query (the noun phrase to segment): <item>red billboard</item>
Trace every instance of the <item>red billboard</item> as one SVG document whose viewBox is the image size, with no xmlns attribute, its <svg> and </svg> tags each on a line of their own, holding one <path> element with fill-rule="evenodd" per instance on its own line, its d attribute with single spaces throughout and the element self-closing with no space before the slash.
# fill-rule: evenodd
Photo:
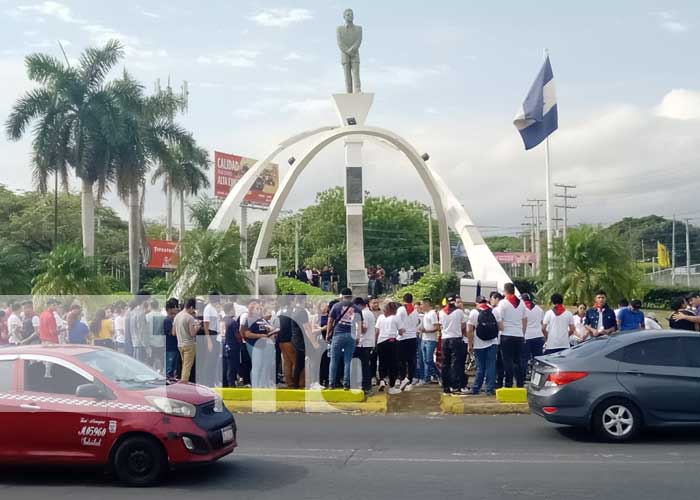
<svg viewBox="0 0 700 500">
<path fill-rule="evenodd" d="M 256 161 L 255 159 L 214 151 L 215 177 L 214 188 L 216 197 L 225 199 L 231 189 L 251 167 Z M 271 203 L 279 183 L 279 170 L 277 164 L 270 164 L 256 180 L 244 199 L 243 204 L 255 207 L 262 207 L 267 208 Z"/>
<path fill-rule="evenodd" d="M 144 257 L 145 267 L 149 269 L 156 269 L 173 270 L 177 268 L 179 257 L 177 249 L 177 242 L 164 240 L 149 240 L 147 253 Z"/>
</svg>

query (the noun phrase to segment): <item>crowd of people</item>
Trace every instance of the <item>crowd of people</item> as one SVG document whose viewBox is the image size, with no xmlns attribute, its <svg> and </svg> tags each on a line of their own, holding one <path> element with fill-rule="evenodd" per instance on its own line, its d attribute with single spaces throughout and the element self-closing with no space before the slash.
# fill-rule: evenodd
<svg viewBox="0 0 700 500">
<path fill-rule="evenodd" d="M 211 293 L 205 300 L 171 298 L 163 304 L 145 293 L 138 294 L 128 303 L 120 301 L 94 311 L 89 321 L 80 303 L 62 304 L 50 298 L 38 315 L 31 300 L 11 304 L 0 310 L 0 344 L 93 344 L 117 350 L 142 361 L 168 377 L 212 386 L 268 388 L 351 388 L 354 379 L 367 394 L 381 390 L 393 394 L 412 390 L 416 385 L 441 384 L 444 392 L 452 395 L 493 394 L 498 387 L 524 387 L 530 361 L 536 356 L 555 353 L 594 338 L 622 331 L 662 328 L 653 313 L 643 314 L 640 300 L 622 301 L 614 311 L 608 304 L 605 291 L 598 291 L 593 305 L 579 304 L 573 313 L 564 306 L 562 294 L 552 294 L 546 311 L 527 293 L 517 296 L 514 284 L 506 283 L 503 294 L 492 292 L 489 297 L 478 297 L 470 311 L 458 295 L 448 295 L 441 304 L 433 304 L 428 297 L 416 302 L 410 292 L 403 295 L 401 303 L 372 297 L 354 297 L 348 288 L 341 291 L 338 299 L 327 302 L 316 297 L 302 295 L 244 299 Z M 700 293 L 673 301 L 669 327 L 700 332 Z M 476 377 L 470 385 L 467 374 L 475 363 Z M 353 359 L 358 362 L 353 374 Z"/>
</svg>

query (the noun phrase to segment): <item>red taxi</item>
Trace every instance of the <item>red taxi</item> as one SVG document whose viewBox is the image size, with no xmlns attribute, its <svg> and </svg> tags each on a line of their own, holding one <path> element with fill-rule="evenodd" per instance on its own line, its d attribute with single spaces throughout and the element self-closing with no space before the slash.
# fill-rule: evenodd
<svg viewBox="0 0 700 500">
<path fill-rule="evenodd" d="M 127 356 L 108 349 L 92 346 L 58 345 L 52 346 L 11 347 L 0 349 L 0 464 L 76 464 L 105 465 L 125 484 L 142 486 L 154 484 L 163 478 L 169 469 L 180 465 L 211 462 L 231 453 L 237 445 L 235 420 L 219 396 L 206 387 L 167 380 L 145 365 Z"/>
</svg>

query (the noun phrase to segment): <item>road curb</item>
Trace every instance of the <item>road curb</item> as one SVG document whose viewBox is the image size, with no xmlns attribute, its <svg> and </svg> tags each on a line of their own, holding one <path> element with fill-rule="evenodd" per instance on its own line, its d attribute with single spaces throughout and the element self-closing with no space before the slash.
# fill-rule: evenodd
<svg viewBox="0 0 700 500">
<path fill-rule="evenodd" d="M 232 411 L 239 413 L 264 413 L 287 412 L 314 413 L 353 413 L 382 414 L 387 412 L 387 396 L 383 394 L 376 394 L 365 399 L 363 391 L 345 391 L 331 390 L 321 391 L 313 390 L 261 389 L 215 389 L 222 397 L 227 408 Z"/>
<path fill-rule="evenodd" d="M 473 415 L 496 414 L 530 414 L 528 403 L 503 403 L 496 401 L 493 397 L 481 396 L 454 396 L 443 394 L 440 401 L 440 409 L 443 413 L 450 414 L 469 414 Z"/>
</svg>

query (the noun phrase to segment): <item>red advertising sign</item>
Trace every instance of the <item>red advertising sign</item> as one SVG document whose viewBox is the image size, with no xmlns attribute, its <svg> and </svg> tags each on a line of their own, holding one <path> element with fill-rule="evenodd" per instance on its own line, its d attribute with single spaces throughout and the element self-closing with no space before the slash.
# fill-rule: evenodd
<svg viewBox="0 0 700 500">
<path fill-rule="evenodd" d="M 214 151 L 215 181 L 214 185 L 216 197 L 225 198 L 233 187 L 257 160 L 250 158 Z M 243 204 L 256 207 L 268 207 L 271 203 L 279 183 L 279 167 L 275 164 L 270 164 L 256 180 L 244 199 Z"/>
<path fill-rule="evenodd" d="M 144 257 L 145 267 L 149 269 L 159 269 L 172 270 L 176 269 L 179 259 L 177 248 L 177 242 L 162 240 L 149 240 L 147 253 Z"/>
<path fill-rule="evenodd" d="M 535 255 L 530 252 L 494 252 L 494 255 L 499 263 L 504 264 L 535 264 Z"/>
</svg>

